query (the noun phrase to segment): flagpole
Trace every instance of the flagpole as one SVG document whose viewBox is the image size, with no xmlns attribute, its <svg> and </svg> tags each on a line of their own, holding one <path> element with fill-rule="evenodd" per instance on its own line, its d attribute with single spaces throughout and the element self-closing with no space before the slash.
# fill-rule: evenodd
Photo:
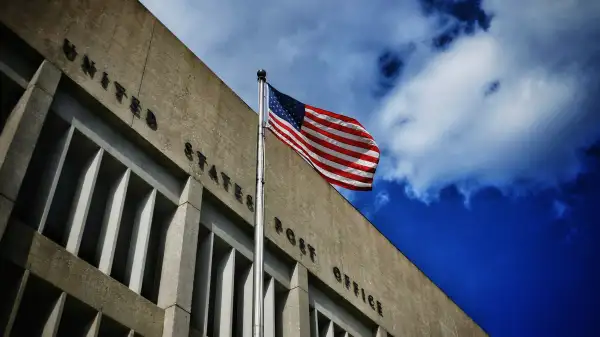
<svg viewBox="0 0 600 337">
<path fill-rule="evenodd" d="M 257 72 L 259 101 L 258 112 L 258 117 L 259 121 L 258 126 L 257 159 L 257 163 L 256 167 L 257 171 L 255 205 L 254 248 L 253 285 L 253 337 L 263 337 L 263 304 L 264 300 L 263 295 L 263 272 L 264 262 L 263 258 L 264 240 L 264 143 L 264 110 L 266 75 L 266 71 L 261 69 Z"/>
</svg>

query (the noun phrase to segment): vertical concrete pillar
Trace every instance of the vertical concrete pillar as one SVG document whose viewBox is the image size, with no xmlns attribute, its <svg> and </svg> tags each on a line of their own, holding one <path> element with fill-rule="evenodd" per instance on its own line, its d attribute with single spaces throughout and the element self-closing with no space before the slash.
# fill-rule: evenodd
<svg viewBox="0 0 600 337">
<path fill-rule="evenodd" d="M 3 235 L 24 177 L 44 122 L 50 107 L 61 76 L 61 71 L 49 62 L 44 60 L 29 84 L 26 90 L 9 116 L 0 137 L 0 208 L 3 212 L 0 216 L 0 240 Z"/>
<path fill-rule="evenodd" d="M 102 317 L 102 313 L 98 312 L 90 325 L 87 330 L 85 337 L 97 337 L 98 335 Z"/>
<path fill-rule="evenodd" d="M 55 303 L 50 313 L 45 322 L 41 336 L 44 337 L 54 337 L 56 336 L 61 319 L 62 315 L 67 294 L 63 292 Z"/>
<path fill-rule="evenodd" d="M 135 219 L 133 231 L 130 244 L 126 270 L 126 277 L 130 289 L 139 294 L 141 291 L 146 261 L 148 247 L 157 191 L 153 189 L 140 205 Z"/>
<path fill-rule="evenodd" d="M 131 170 L 128 168 L 110 190 L 103 220 L 103 222 L 97 248 L 96 257 L 98 265 L 98 269 L 108 275 L 110 275 L 114 258 L 118 234 L 129 181 Z"/>
<path fill-rule="evenodd" d="M 180 199 L 180 204 L 166 231 L 164 252 L 158 300 L 158 305 L 165 310 L 165 319 L 163 333 L 163 337 L 188 337 L 189 333 L 192 305 L 193 291 L 200 218 L 200 210 L 203 188 L 201 184 L 191 177 L 189 177 Z"/>
<path fill-rule="evenodd" d="M 212 267 L 214 240 L 214 233 L 210 232 L 208 236 L 202 241 L 197 251 L 196 263 L 194 281 L 194 287 L 192 304 L 191 321 L 192 326 L 202 337 L 207 336 L 208 317 L 209 305 L 210 287 L 212 272 Z"/>
<path fill-rule="evenodd" d="M 214 323 L 214 337 L 232 337 L 233 310 L 234 284 L 235 274 L 235 257 L 236 253 L 235 249 L 231 249 L 220 262 L 217 268 L 216 295 L 215 300 Z"/>
<path fill-rule="evenodd" d="M 29 270 L 25 270 L 19 282 L 18 286 L 11 295 L 12 303 L 12 307 L 8 316 L 6 322 L 0 322 L 0 332 L 4 332 L 0 336 L 4 336 L 8 337 L 11 336 L 11 332 L 18 312 L 21 304 L 21 302 L 30 273 Z M 2 290 L 6 292 L 6 289 Z"/>
<path fill-rule="evenodd" d="M 177 305 L 169 306 L 165 311 L 163 333 L 164 337 L 168 336 L 187 337 L 189 336 L 190 314 Z"/>
<path fill-rule="evenodd" d="M 318 313 L 316 309 L 315 309 L 310 312 L 310 326 L 311 332 L 310 337 L 319 337 L 321 336 L 319 331 Z"/>
<path fill-rule="evenodd" d="M 75 130 L 72 125 L 67 132 L 59 137 L 61 138 L 50 159 L 46 164 L 46 169 L 43 174 L 39 189 L 37 199 L 32 210 L 37 230 L 41 233 L 45 227 L 47 217 L 49 213 L 66 157 Z"/>
<path fill-rule="evenodd" d="M 263 318 L 264 322 L 263 331 L 263 337 L 275 337 L 275 280 L 271 277 L 266 279 L 264 294 L 263 312 L 264 314 Z"/>
<path fill-rule="evenodd" d="M 251 337 L 252 333 L 253 305 L 252 301 L 253 293 L 253 265 L 250 265 L 238 278 L 238 282 L 235 283 L 239 294 L 237 307 L 238 309 L 238 322 L 241 317 L 241 324 L 238 323 L 239 329 L 238 330 L 238 336 L 234 337 Z"/>
<path fill-rule="evenodd" d="M 66 246 L 66 250 L 77 256 L 79 249 L 82 240 L 88 213 L 92 198 L 104 150 L 100 148 L 90 161 L 86 165 L 78 183 L 74 199 L 66 229 L 66 235 L 67 239 Z"/>
<path fill-rule="evenodd" d="M 311 337 L 310 313 L 308 293 L 308 280 L 307 269 L 299 263 L 296 263 L 291 280 L 291 288 L 287 295 L 284 305 L 282 318 L 283 330 L 283 337 Z"/>
<path fill-rule="evenodd" d="M 323 331 L 322 335 L 325 337 L 334 337 L 334 325 L 332 321 L 328 321 L 330 322 L 326 323 L 326 326 Z"/>
<path fill-rule="evenodd" d="M 377 330 L 376 337 L 388 337 L 387 331 L 382 327 L 380 325 Z"/>
</svg>

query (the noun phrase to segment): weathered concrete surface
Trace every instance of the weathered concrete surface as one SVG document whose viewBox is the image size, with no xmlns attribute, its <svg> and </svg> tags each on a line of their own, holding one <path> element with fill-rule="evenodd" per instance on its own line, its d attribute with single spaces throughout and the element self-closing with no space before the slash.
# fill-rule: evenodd
<svg viewBox="0 0 600 337">
<path fill-rule="evenodd" d="M 6 124 L 0 136 L 0 193 L 9 199 L 15 201 L 17 195 L 45 119 L 61 76 L 60 70 L 45 60 L 40 66 L 33 78 L 29 83 L 25 91 L 8 117 Z"/>
<path fill-rule="evenodd" d="M 0 20 L 74 80 L 182 169 L 188 172 L 251 226 L 254 213 L 234 196 L 234 183 L 242 187 L 245 200 L 247 194 L 253 195 L 255 179 L 256 114 L 136 0 L 93 0 L 82 2 L 75 0 L 52 1 L 40 0 L 3 0 L 0 4 Z M 436 287 L 336 191 L 329 185 L 292 150 L 268 133 L 266 143 L 266 236 L 391 334 L 397 336 L 446 336 L 450 334 L 481 336 L 486 334 Z M 156 115 L 158 128 L 155 132 L 145 123 L 143 111 L 140 119 L 132 116 L 127 98 L 121 104 L 116 100 L 113 82 L 106 91 L 99 83 L 103 70 L 141 100 L 143 109 L 151 109 Z M 383 305 L 383 317 L 336 279 L 331 271 L 336 266 Z M 275 231 L 273 219 L 276 215 L 286 227 L 293 229 L 297 238 L 302 238 L 316 249 L 317 257 L 315 263 L 296 246 L 291 245 L 286 236 Z M 93 80 L 81 70 L 81 60 L 84 53 L 94 60 L 99 70 Z M 61 49 L 65 37 L 77 46 L 78 58 L 71 63 Z M 195 151 L 199 151 L 208 158 L 202 171 Z M 192 159 L 187 158 L 183 147 L 187 141 L 193 146 Z M 216 183 L 207 174 L 213 164 L 218 170 Z M 231 186 L 224 190 L 222 172 L 231 178 Z M 247 77 L 253 79 L 255 75 L 250 72 Z"/>
<path fill-rule="evenodd" d="M 165 238 L 165 247 L 164 251 L 169 253 L 163 257 L 160 282 L 160 290 L 158 298 L 158 305 L 165 309 L 170 306 L 177 305 L 189 313 L 191 312 L 196 255 L 199 229 L 200 215 L 200 211 L 187 202 L 179 206 L 167 228 Z"/>
<path fill-rule="evenodd" d="M 61 71 L 48 61 L 44 61 L 40 66 L 27 86 L 25 91 L 11 112 L 0 135 L 0 194 L 1 198 L 0 203 L 0 240 L 1 240 L 24 177 L 35 148 L 38 138 L 51 104 L 61 76 Z"/>
<path fill-rule="evenodd" d="M 163 333 L 162 337 L 189 337 L 190 319 L 190 313 L 176 305 L 170 307 L 165 309 L 165 319 Z"/>
<path fill-rule="evenodd" d="M 28 270 L 33 274 L 41 278 L 107 316 L 124 325 L 131 328 L 145 336 L 161 336 L 163 327 L 164 311 L 146 299 L 135 293 L 119 282 L 107 276 L 89 264 L 69 253 L 62 247 L 48 239 L 29 227 L 15 222 L 9 224 L 5 237 L 0 246 L 0 256 Z"/>
<path fill-rule="evenodd" d="M 282 316 L 283 324 L 283 337 L 310 337 L 310 314 L 307 271 L 303 265 L 297 263 L 294 269 L 290 286 L 290 290 L 287 294 L 284 304 Z"/>
</svg>

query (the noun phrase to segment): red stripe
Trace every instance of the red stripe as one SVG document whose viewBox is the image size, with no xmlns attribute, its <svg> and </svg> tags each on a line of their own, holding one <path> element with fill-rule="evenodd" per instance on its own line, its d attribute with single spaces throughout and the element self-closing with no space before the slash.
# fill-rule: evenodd
<svg viewBox="0 0 600 337">
<path fill-rule="evenodd" d="M 289 146 L 294 150 L 295 150 L 292 146 L 293 143 L 282 137 L 280 137 L 276 132 L 275 134 L 275 130 L 271 130 L 273 135 L 281 141 Z M 311 162 L 309 158 L 307 158 L 303 152 L 295 151 L 296 153 L 306 160 L 310 162 Z M 272 126 L 271 128 L 273 129 Z"/>
<path fill-rule="evenodd" d="M 290 142 L 294 144 L 298 149 L 300 151 L 307 157 L 309 161 L 315 165 L 320 167 L 324 170 L 337 175 L 360 182 L 369 184 L 373 182 L 373 178 L 369 178 L 360 176 L 334 168 L 317 160 L 313 160 L 297 143 L 298 139 L 285 134 L 279 130 L 276 131 L 281 132 L 281 137 L 277 137 L 279 138 L 284 137 Z M 275 124 L 270 124 L 277 129 L 280 127 L 276 122 Z"/>
<path fill-rule="evenodd" d="M 377 164 L 380 159 L 366 154 L 364 154 L 343 148 L 332 143 L 319 138 L 305 131 L 300 132 L 307 138 L 320 145 L 328 148 L 334 151 L 359 159 Z"/>
<path fill-rule="evenodd" d="M 325 110 L 311 106 L 305 104 L 305 107 L 310 109 L 321 114 L 323 114 L 331 117 L 336 118 L 342 121 L 350 123 L 355 124 L 364 128 L 356 119 L 343 115 L 342 115 Z"/>
<path fill-rule="evenodd" d="M 363 131 L 358 130 L 332 122 L 312 114 L 312 113 L 308 112 L 305 116 L 305 118 L 309 118 L 315 122 L 327 127 L 334 129 L 353 135 L 364 138 L 370 140 L 374 142 L 374 140 L 371 135 Z"/>
<path fill-rule="evenodd" d="M 353 168 L 362 171 L 371 173 L 375 173 L 375 167 L 369 167 L 353 162 L 342 159 L 334 156 L 316 148 L 301 137 L 296 138 L 303 144 L 312 152 L 322 157 L 338 164 Z M 270 119 L 280 128 L 283 128 L 294 135 L 297 131 L 290 128 L 274 118 Z"/>
<path fill-rule="evenodd" d="M 298 140 L 297 138 L 289 136 L 285 134 L 279 130 L 277 125 L 273 125 L 278 132 L 280 132 L 282 137 L 284 137 L 295 145 L 307 157 L 310 162 L 328 172 L 359 182 L 366 183 L 372 183 L 373 178 L 364 177 L 335 168 L 319 161 L 313 159 L 307 154 L 305 150 L 300 147 L 297 142 Z"/>
<path fill-rule="evenodd" d="M 345 144 L 350 145 L 361 148 L 374 151 L 380 153 L 379 149 L 377 146 L 361 142 L 356 141 L 337 135 L 333 134 L 315 126 L 309 123 L 303 123 L 302 128 L 308 128 L 323 135 L 327 137 L 338 141 Z"/>
<path fill-rule="evenodd" d="M 372 191 L 372 186 L 365 187 L 361 186 L 358 186 L 346 183 L 326 176 L 321 172 L 319 170 L 315 169 L 316 172 L 325 179 L 328 183 L 342 187 L 350 190 L 361 191 Z M 281 137 L 274 132 L 273 131 L 273 135 L 281 141 L 289 145 L 289 142 L 285 139 Z M 294 151 L 304 158 L 310 162 L 313 162 L 307 159 L 302 152 Z"/>
<path fill-rule="evenodd" d="M 357 186 L 345 183 L 341 181 L 336 180 L 322 175 L 326 181 L 327 181 L 332 184 L 337 185 L 344 188 L 352 190 L 361 191 L 370 191 L 372 190 L 372 186 L 367 187 Z"/>
</svg>

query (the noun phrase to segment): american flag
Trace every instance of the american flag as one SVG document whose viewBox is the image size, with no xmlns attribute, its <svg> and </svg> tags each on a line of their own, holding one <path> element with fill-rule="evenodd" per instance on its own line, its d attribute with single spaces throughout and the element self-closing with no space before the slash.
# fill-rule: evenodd
<svg viewBox="0 0 600 337">
<path fill-rule="evenodd" d="M 308 162 L 330 183 L 347 189 L 368 191 L 372 189 L 374 175 L 379 161 L 380 151 L 373 138 L 359 122 L 352 118 L 307 105 L 300 102 L 278 91 L 269 84 L 269 109 L 268 122 L 269 128 L 277 138 L 291 147 Z"/>
</svg>

